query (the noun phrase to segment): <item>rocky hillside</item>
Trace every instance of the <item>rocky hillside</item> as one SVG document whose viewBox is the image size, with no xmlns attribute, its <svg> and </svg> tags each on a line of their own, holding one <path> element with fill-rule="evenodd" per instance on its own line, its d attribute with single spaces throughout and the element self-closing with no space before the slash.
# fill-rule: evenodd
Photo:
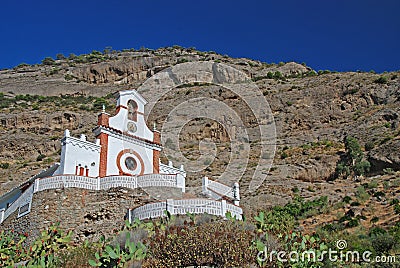
<svg viewBox="0 0 400 268">
<path fill-rule="evenodd" d="M 272 110 L 276 125 L 277 145 L 274 162 L 264 183 L 256 192 L 248 192 L 246 186 L 254 171 L 258 157 L 257 150 L 252 150 L 244 178 L 240 182 L 242 186 L 242 204 L 249 212 L 273 205 L 283 204 L 291 200 L 295 192 L 307 198 L 326 194 L 332 204 L 351 194 L 362 183 L 343 179 L 333 180 L 336 166 L 344 152 L 344 138 L 349 135 L 357 138 L 371 166 L 369 176 L 382 175 L 400 170 L 400 72 L 380 74 L 360 72 L 347 72 L 315 71 L 311 68 L 294 62 L 274 64 L 268 64 L 244 58 L 237 59 L 211 52 L 204 52 L 176 47 L 152 50 L 130 50 L 103 53 L 95 51 L 87 55 L 60 57 L 57 61 L 47 57 L 40 66 L 22 64 L 14 68 L 0 71 L 0 194 L 4 193 L 59 159 L 60 139 L 65 128 L 71 129 L 74 136 L 84 132 L 94 140 L 90 130 L 95 126 L 97 116 L 103 104 L 107 104 L 107 111 L 112 114 L 114 102 L 113 93 L 119 90 L 138 87 L 148 78 L 166 68 L 184 62 L 209 61 L 225 63 L 246 73 L 261 89 Z M 210 139 L 216 143 L 217 152 L 215 160 L 203 171 L 189 173 L 188 185 L 196 185 L 202 175 L 217 176 L 223 172 L 229 161 L 230 148 L 226 131 L 215 121 L 202 119 L 192 121 L 185 126 L 180 136 L 180 148 L 186 157 L 195 159 L 199 154 L 199 140 Z M 206 96 L 220 100 L 241 113 L 242 119 L 250 126 L 254 124 L 254 118 L 237 95 L 226 89 L 216 85 L 200 84 L 190 84 L 179 88 L 167 94 L 149 116 L 149 124 L 163 125 L 167 115 L 177 104 L 189 99 Z M 142 92 L 145 98 L 153 92 Z"/>
</svg>

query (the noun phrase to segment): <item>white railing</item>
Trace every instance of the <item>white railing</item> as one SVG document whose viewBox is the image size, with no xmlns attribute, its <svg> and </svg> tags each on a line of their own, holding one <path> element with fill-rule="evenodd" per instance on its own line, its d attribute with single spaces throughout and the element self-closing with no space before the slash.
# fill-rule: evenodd
<svg viewBox="0 0 400 268">
<path fill-rule="evenodd" d="M 166 202 L 159 202 L 155 203 L 152 203 L 144 205 L 133 210 L 128 210 L 129 217 L 127 218 L 132 222 L 134 218 L 144 219 L 156 218 L 160 217 L 165 216 L 164 212 L 166 209 Z"/>
<path fill-rule="evenodd" d="M 98 190 L 98 179 L 83 176 L 71 175 L 61 175 L 57 176 L 49 177 L 37 179 L 35 181 L 35 193 L 41 191 L 52 189 L 73 188 L 71 187 L 80 188 L 91 190 Z"/>
<path fill-rule="evenodd" d="M 33 192 L 34 188 L 32 184 L 30 187 L 23 192 L 21 196 L 12 203 L 4 212 L 3 218 L 2 221 L 3 221 L 14 212 L 22 206 L 28 204 L 29 204 L 32 202 L 32 198 L 34 191 Z"/>
<path fill-rule="evenodd" d="M 98 180 L 99 188 L 97 189 L 102 190 L 106 190 L 111 188 L 122 187 L 131 188 L 133 189 L 138 188 L 138 182 L 137 184 L 138 179 L 137 177 L 125 176 L 111 176 L 109 177 L 105 177 L 97 179 L 95 180 Z"/>
<path fill-rule="evenodd" d="M 74 175 L 62 175 L 38 179 L 35 180 L 35 192 L 37 192 L 49 189 L 73 188 L 81 188 L 91 190 L 106 190 L 110 188 L 123 187 L 135 189 L 141 187 L 172 187 L 181 188 L 177 181 L 177 175 L 173 174 L 148 174 L 150 175 L 134 176 L 112 176 L 100 178 L 96 178 Z"/>
<path fill-rule="evenodd" d="M 228 186 L 218 182 L 211 180 L 207 177 L 204 177 L 202 181 L 202 188 L 203 194 L 205 194 L 215 199 L 219 199 L 223 196 L 225 196 L 233 200 L 235 204 L 235 205 L 239 205 L 240 198 L 239 193 L 239 187 L 238 183 L 236 183 L 231 187 Z"/>
<path fill-rule="evenodd" d="M 167 211 L 173 215 L 190 213 L 197 214 L 201 214 L 206 213 L 219 216 L 225 217 L 226 213 L 230 212 L 232 216 L 240 220 L 242 219 L 243 212 L 241 208 L 237 206 L 231 204 L 227 204 L 225 200 L 218 201 L 214 200 L 204 199 L 186 199 L 178 200 L 168 199 L 168 201 L 149 204 L 133 209 L 128 209 L 128 218 L 131 223 L 136 217 L 140 220 L 153 218 L 165 216 L 164 211 Z"/>
<path fill-rule="evenodd" d="M 177 175 L 173 174 L 146 174 L 148 175 L 143 175 L 138 177 L 138 187 L 177 187 Z"/>
</svg>

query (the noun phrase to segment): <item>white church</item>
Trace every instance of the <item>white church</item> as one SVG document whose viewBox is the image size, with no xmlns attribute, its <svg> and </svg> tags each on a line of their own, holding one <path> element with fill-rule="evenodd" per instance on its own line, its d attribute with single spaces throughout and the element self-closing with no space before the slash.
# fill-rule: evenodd
<svg viewBox="0 0 400 268">
<path fill-rule="evenodd" d="M 61 189 L 70 187 L 82 188 L 92 190 L 105 190 L 116 187 L 138 188 L 155 187 L 173 187 L 185 192 L 185 183 L 186 173 L 183 166 L 179 167 L 173 167 L 171 162 L 163 165 L 160 161 L 160 153 L 162 149 L 160 133 L 155 129 L 151 130 L 147 127 L 144 116 L 144 108 L 147 102 L 136 90 L 120 91 L 117 99 L 116 114 L 112 116 L 106 113 L 104 109 L 99 115 L 97 125 L 93 131 L 96 138 L 93 142 L 87 140 L 86 136 L 82 134 L 79 138 L 71 136 L 70 131 L 65 130 L 61 143 L 61 154 L 60 163 L 56 163 L 47 169 L 0 197 L 0 224 L 16 211 L 18 217 L 22 217 L 30 213 L 33 195 L 37 192 L 52 189 Z M 163 216 L 166 209 L 172 214 L 201 213 L 206 213 L 223 216 L 228 212 L 241 220 L 243 211 L 239 206 L 239 187 L 237 183 L 229 186 L 211 180 L 203 177 L 203 198 L 173 200 L 169 199 L 155 203 L 151 203 L 134 209 L 126 208 L 129 221 L 135 218 L 145 219 Z"/>
<path fill-rule="evenodd" d="M 60 174 L 72 174 L 91 177 L 102 177 L 118 175 L 125 175 L 130 176 L 148 174 L 170 173 L 179 174 L 184 187 L 184 178 L 187 176 L 182 167 L 179 169 L 161 164 L 159 158 L 162 148 L 160 138 L 160 133 L 156 130 L 150 130 L 145 123 L 144 112 L 144 107 L 147 102 L 141 95 L 134 90 L 128 90 L 119 92 L 119 97 L 117 101 L 116 115 L 112 117 L 104 111 L 99 115 L 97 127 L 93 131 L 96 137 L 96 142 L 87 141 L 83 134 L 79 139 L 72 137 L 67 129 L 62 142 L 61 158 L 59 168 L 55 171 L 55 175 Z"/>
</svg>

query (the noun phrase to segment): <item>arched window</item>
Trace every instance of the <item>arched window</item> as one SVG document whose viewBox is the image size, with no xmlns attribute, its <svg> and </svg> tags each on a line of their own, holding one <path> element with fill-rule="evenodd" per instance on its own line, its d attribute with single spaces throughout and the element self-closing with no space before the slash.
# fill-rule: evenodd
<svg viewBox="0 0 400 268">
<path fill-rule="evenodd" d="M 138 107 L 136 102 L 132 100 L 131 99 L 128 103 L 128 119 L 133 121 L 137 121 L 137 111 Z"/>
</svg>

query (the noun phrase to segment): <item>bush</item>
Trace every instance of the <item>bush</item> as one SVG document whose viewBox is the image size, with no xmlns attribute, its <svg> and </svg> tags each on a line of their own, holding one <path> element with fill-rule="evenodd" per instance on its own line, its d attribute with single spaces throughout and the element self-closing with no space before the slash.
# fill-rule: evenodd
<svg viewBox="0 0 400 268">
<path fill-rule="evenodd" d="M 343 198 L 343 202 L 347 203 L 351 203 L 350 202 L 352 198 L 350 196 L 346 196 Z"/>
<path fill-rule="evenodd" d="M 372 246 L 377 254 L 380 255 L 386 254 L 395 246 L 396 242 L 394 238 L 389 234 L 385 232 L 386 233 L 382 233 L 378 234 L 372 236 L 373 240 Z"/>
<path fill-rule="evenodd" d="M 284 159 L 288 157 L 290 155 L 286 154 L 288 153 L 284 151 L 282 152 L 281 153 L 281 159 Z"/>
<path fill-rule="evenodd" d="M 53 65 L 55 64 L 55 60 L 54 59 L 50 57 L 47 57 L 42 60 L 42 64 L 47 65 Z"/>
<path fill-rule="evenodd" d="M 21 234 L 17 234 L 13 232 L 0 231 L 0 267 L 16 267 L 16 264 L 20 262 L 24 262 L 26 267 L 58 267 L 58 254 L 64 249 L 68 248 L 71 240 L 72 232 L 66 233 L 58 228 L 58 224 L 50 226 L 47 230 L 42 231 L 38 237 L 33 242 L 30 246 L 26 242 L 28 235 L 27 233 Z"/>
<path fill-rule="evenodd" d="M 394 205 L 394 210 L 396 214 L 400 214 L 400 204 L 398 203 Z"/>
<path fill-rule="evenodd" d="M 64 77 L 65 80 L 68 81 L 75 79 L 78 79 L 76 77 L 70 74 L 66 74 Z"/>
<path fill-rule="evenodd" d="M 283 79 L 284 78 L 281 72 L 277 71 L 274 73 L 274 78 L 277 79 Z"/>
<path fill-rule="evenodd" d="M 398 199 L 393 199 L 390 201 L 390 205 L 395 205 L 400 203 L 400 200 Z"/>
<path fill-rule="evenodd" d="M 353 218 L 351 219 L 350 219 L 346 225 L 346 227 L 350 228 L 355 227 L 359 225 L 359 220 L 357 218 Z"/>
<path fill-rule="evenodd" d="M 366 191 L 364 187 L 363 186 L 359 186 L 358 188 L 357 186 L 356 192 L 356 196 L 359 201 L 364 202 L 369 199 L 370 196 L 369 195 Z"/>
<path fill-rule="evenodd" d="M 39 155 L 36 159 L 36 161 L 42 161 L 46 156 L 43 154 L 39 154 Z"/>
<path fill-rule="evenodd" d="M 242 267 L 255 262 L 255 254 L 250 248 L 252 243 L 253 235 L 251 231 L 247 230 L 243 224 L 239 222 L 229 221 L 219 221 L 221 222 L 205 223 L 197 226 L 193 224 L 181 226 L 170 226 L 164 231 L 160 230 L 156 230 L 155 235 L 150 239 L 149 246 L 149 251 L 150 257 L 142 267 L 182 267 L 193 266 L 198 267 L 203 265 L 221 267 Z"/>
<path fill-rule="evenodd" d="M 103 104 L 106 108 L 108 105 L 108 103 L 106 99 L 102 98 L 96 98 L 94 103 L 93 104 L 93 109 L 97 110 L 101 110 L 103 108 Z"/>
<path fill-rule="evenodd" d="M 56 54 L 56 59 L 59 60 L 63 60 L 67 58 L 61 53 L 57 53 L 59 54 Z"/>
<path fill-rule="evenodd" d="M 371 151 L 375 146 L 373 142 L 367 142 L 364 147 L 366 151 Z"/>
<path fill-rule="evenodd" d="M 364 160 L 364 154 L 358 141 L 358 140 L 353 137 L 347 136 L 345 139 L 345 145 L 346 153 L 338 163 L 335 172 L 336 176 L 348 176 L 357 175 L 355 176 L 365 175 L 370 170 L 371 164 L 366 160 Z"/>
<path fill-rule="evenodd" d="M 10 165 L 9 163 L 0 163 L 0 168 L 4 169 L 8 169 Z"/>
<path fill-rule="evenodd" d="M 379 217 L 374 216 L 370 221 L 372 223 L 377 223 L 379 221 Z"/>
<path fill-rule="evenodd" d="M 378 79 L 374 80 L 374 83 L 382 84 L 386 84 L 388 82 L 388 78 L 385 76 L 380 76 Z"/>
</svg>

